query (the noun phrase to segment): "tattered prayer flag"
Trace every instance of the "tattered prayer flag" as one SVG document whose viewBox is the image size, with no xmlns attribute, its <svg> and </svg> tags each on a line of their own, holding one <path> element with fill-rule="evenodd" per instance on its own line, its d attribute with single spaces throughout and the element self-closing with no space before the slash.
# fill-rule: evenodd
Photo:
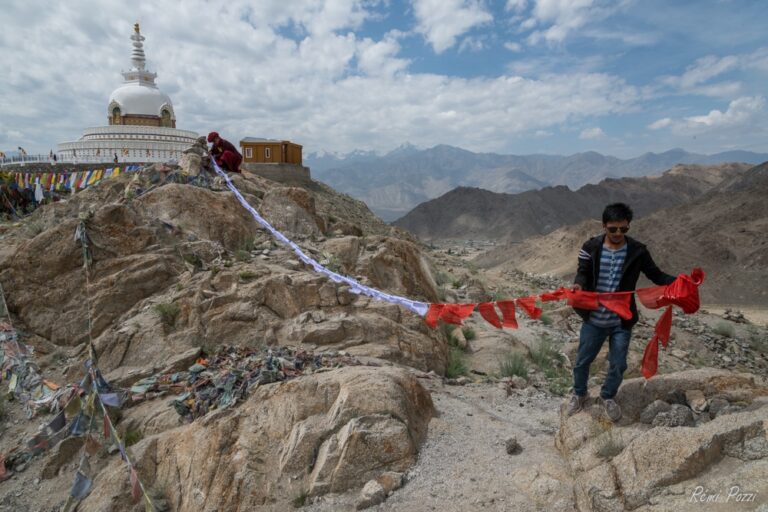
<svg viewBox="0 0 768 512">
<path fill-rule="evenodd" d="M 85 442 L 85 448 L 86 452 L 90 455 L 94 455 L 99 452 L 102 446 L 94 436 L 88 435 Z"/>
<path fill-rule="evenodd" d="M 109 417 L 108 417 L 106 412 L 105 411 L 103 418 L 103 423 L 104 437 L 106 441 L 111 441 L 111 437 L 110 422 Z"/>
<path fill-rule="evenodd" d="M 77 500 L 81 500 L 85 498 L 88 494 L 90 490 L 92 485 L 92 481 L 84 474 L 78 470 L 76 474 L 75 480 L 72 487 L 69 495 Z"/>
<path fill-rule="evenodd" d="M 54 433 L 58 432 L 63 429 L 66 425 L 65 412 L 62 410 L 48 425 L 52 432 Z"/>
<path fill-rule="evenodd" d="M 83 411 L 80 411 L 75 417 L 69 427 L 69 432 L 72 436 L 77 437 L 82 437 L 86 433 L 88 424 L 91 419 L 85 415 Z"/>
<path fill-rule="evenodd" d="M 124 461 L 128 463 L 129 461 L 128 456 L 126 452 L 124 443 L 117 438 L 116 433 L 114 438 L 118 439 L 118 446 L 119 452 L 120 450 L 121 457 Z"/>
<path fill-rule="evenodd" d="M 50 440 L 47 434 L 42 432 L 36 434 L 33 438 L 28 441 L 27 445 L 35 456 L 47 450 L 50 446 Z"/>
<path fill-rule="evenodd" d="M 505 327 L 518 328 L 518 324 L 516 318 L 515 300 L 506 300 L 504 301 L 497 301 L 496 305 L 497 304 L 502 313 L 503 317 L 503 321 L 502 325 Z"/>
<path fill-rule="evenodd" d="M 65 410 L 68 417 L 72 417 L 78 414 L 82 409 L 82 402 L 79 396 L 76 396 L 66 405 Z M 73 391 L 76 393 L 78 391 Z"/>
<path fill-rule="evenodd" d="M 12 373 L 11 376 L 9 383 L 8 390 L 9 393 L 14 393 L 16 389 L 18 381 L 18 376 L 14 373 Z"/>
<path fill-rule="evenodd" d="M 489 323 L 494 326 L 498 328 L 502 328 L 502 323 L 497 314 L 493 302 L 487 302 L 478 304 L 478 310 L 482 317 Z"/>
<path fill-rule="evenodd" d="M 120 396 L 116 393 L 103 393 L 99 394 L 99 398 L 103 404 L 108 406 L 115 407 L 120 407 Z"/>
<path fill-rule="evenodd" d="M 132 465 L 130 473 L 131 493 L 134 503 L 137 503 L 143 493 L 140 484 L 138 475 L 134 467 Z"/>
</svg>

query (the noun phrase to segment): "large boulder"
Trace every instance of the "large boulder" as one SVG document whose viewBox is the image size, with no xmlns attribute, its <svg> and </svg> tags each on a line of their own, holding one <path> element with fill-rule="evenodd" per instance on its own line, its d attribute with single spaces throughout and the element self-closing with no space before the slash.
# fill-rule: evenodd
<svg viewBox="0 0 768 512">
<path fill-rule="evenodd" d="M 403 472 L 414 463 L 434 409 L 429 393 L 408 372 L 393 368 L 348 367 L 256 388 L 242 406 L 213 413 L 191 424 L 146 438 L 132 449 L 142 481 L 153 483 L 153 488 L 167 499 L 173 511 L 253 510 L 291 510 L 291 500 L 301 495 L 318 495 L 358 488 L 387 471 Z M 95 480 L 93 493 L 80 506 L 83 511 L 111 510 L 117 512 L 132 510 L 128 499 L 129 485 L 124 463 L 116 457 Z"/>
<path fill-rule="evenodd" d="M 575 474 L 575 493 L 581 511 L 606 511 L 641 510 L 645 512 L 660 512 L 664 510 L 696 510 L 688 500 L 699 486 L 721 490 L 724 499 L 733 483 L 728 477 L 735 465 L 740 467 L 738 484 L 744 491 L 768 495 L 768 397 L 768 384 L 759 377 L 718 370 L 702 369 L 657 376 L 650 380 L 632 379 L 625 382 L 616 398 L 625 413 L 619 424 L 612 424 L 603 417 L 597 405 L 589 405 L 585 410 L 570 417 L 561 414 L 561 424 L 556 439 L 556 445 Z M 717 404 L 720 410 L 731 408 L 711 421 L 705 409 L 709 403 Z M 687 402 L 696 405 L 696 412 L 688 407 Z"/>
</svg>

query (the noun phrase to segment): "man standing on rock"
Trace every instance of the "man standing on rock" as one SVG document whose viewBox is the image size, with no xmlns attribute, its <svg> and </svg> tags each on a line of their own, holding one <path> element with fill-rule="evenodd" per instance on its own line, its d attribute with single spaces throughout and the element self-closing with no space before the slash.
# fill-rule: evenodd
<svg viewBox="0 0 768 512">
<path fill-rule="evenodd" d="M 242 161 L 242 156 L 237 150 L 233 144 L 221 138 L 217 132 L 210 132 L 207 138 L 207 142 L 212 143 L 210 153 L 215 159 L 216 163 L 226 171 L 231 172 L 240 173 L 240 165 Z"/>
<path fill-rule="evenodd" d="M 578 268 L 573 287 L 575 291 L 581 290 L 599 292 L 634 291 L 641 271 L 658 286 L 672 283 L 676 278 L 663 272 L 657 267 L 645 245 L 626 236 L 634 212 L 623 202 L 607 205 L 602 215 L 604 233 L 585 242 L 578 254 Z M 633 318 L 624 321 L 616 314 L 602 306 L 594 311 L 574 308 L 584 321 L 581 329 L 576 361 L 573 370 L 574 385 L 572 394 L 567 405 L 566 414 L 570 416 L 581 410 L 588 396 L 587 386 L 590 366 L 598 354 L 605 340 L 609 339 L 609 368 L 600 393 L 607 416 L 614 422 L 621 418 L 621 409 L 614 399 L 623 379 L 623 374 L 627 367 L 627 358 L 632 326 L 639 320 L 635 298 L 632 294 L 630 306 Z"/>
</svg>

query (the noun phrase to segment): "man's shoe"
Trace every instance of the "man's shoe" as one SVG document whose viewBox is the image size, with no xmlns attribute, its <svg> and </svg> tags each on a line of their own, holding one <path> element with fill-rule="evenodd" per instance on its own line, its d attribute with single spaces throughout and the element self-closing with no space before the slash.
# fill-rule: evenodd
<svg viewBox="0 0 768 512">
<path fill-rule="evenodd" d="M 567 405 L 566 411 L 566 415 L 569 417 L 578 412 L 582 409 L 588 395 L 581 396 L 574 393 L 571 396 Z"/>
<path fill-rule="evenodd" d="M 609 419 L 613 422 L 618 421 L 622 416 L 621 407 L 612 399 L 603 399 L 603 403 L 605 408 L 605 411 Z"/>
</svg>

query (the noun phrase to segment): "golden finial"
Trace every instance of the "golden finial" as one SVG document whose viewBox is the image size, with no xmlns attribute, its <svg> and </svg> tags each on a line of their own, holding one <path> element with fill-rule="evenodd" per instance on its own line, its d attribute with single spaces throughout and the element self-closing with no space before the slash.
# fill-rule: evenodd
<svg viewBox="0 0 768 512">
<path fill-rule="evenodd" d="M 139 33 L 140 31 L 139 24 L 138 22 L 134 24 L 134 29 L 136 33 Z"/>
</svg>

